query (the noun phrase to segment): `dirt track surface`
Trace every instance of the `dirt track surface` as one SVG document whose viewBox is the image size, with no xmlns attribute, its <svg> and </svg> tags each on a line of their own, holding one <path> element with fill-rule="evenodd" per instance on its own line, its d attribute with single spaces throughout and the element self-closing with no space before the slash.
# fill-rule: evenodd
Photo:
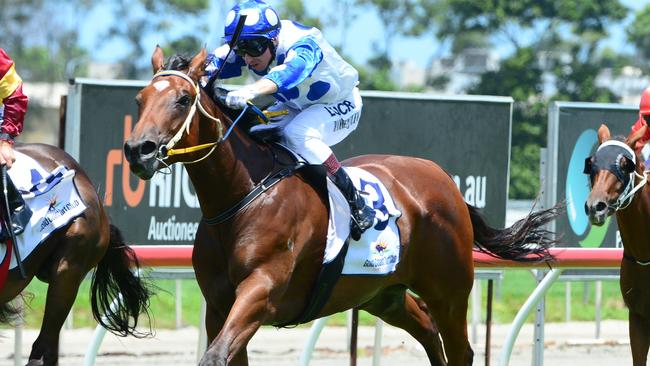
<svg viewBox="0 0 650 366">
<path fill-rule="evenodd" d="M 604 321 L 601 327 L 601 339 L 595 340 L 595 323 L 572 322 L 571 323 L 546 324 L 544 364 L 552 366 L 575 366 L 578 362 L 587 363 L 591 366 L 630 365 L 631 359 L 627 334 L 627 323 L 622 321 Z M 104 338 L 95 365 L 163 366 L 197 365 L 198 331 L 194 326 L 177 330 L 158 330 L 155 337 L 147 339 L 119 338 L 109 334 Z M 249 345 L 249 359 L 252 366 L 272 366 L 297 365 L 303 345 L 308 336 L 309 328 L 282 330 L 265 327 L 258 332 Z M 423 350 L 415 340 L 402 330 L 385 325 L 383 331 L 381 365 L 429 365 Z M 350 365 L 347 350 L 347 330 L 343 327 L 326 327 L 320 337 L 310 365 L 324 366 L 337 365 Z M 62 338 L 60 366 L 82 365 L 85 353 L 93 333 L 93 329 L 64 330 Z M 526 325 L 519 336 L 509 365 L 530 366 L 532 358 L 532 325 Z M 360 327 L 358 366 L 372 365 L 372 349 L 374 338 L 374 327 Z M 0 366 L 14 366 L 14 330 L 0 330 Z M 495 325 L 492 331 L 492 364 L 496 365 L 500 359 L 501 347 L 508 331 L 508 325 Z M 477 344 L 473 345 L 475 353 L 474 365 L 484 365 L 484 329 L 480 329 Z M 23 335 L 23 364 L 25 363 L 33 341 L 37 335 L 36 330 L 24 330 Z"/>
</svg>

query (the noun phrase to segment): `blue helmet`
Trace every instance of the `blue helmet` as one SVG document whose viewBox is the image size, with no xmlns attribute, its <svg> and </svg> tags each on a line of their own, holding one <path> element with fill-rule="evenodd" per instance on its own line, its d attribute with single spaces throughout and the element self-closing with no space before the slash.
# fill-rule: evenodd
<svg viewBox="0 0 650 366">
<path fill-rule="evenodd" d="M 280 20 L 276 11 L 270 6 L 263 1 L 259 0 L 247 0 L 235 6 L 227 13 L 225 24 L 224 38 L 226 42 L 230 42 L 235 31 L 236 27 L 241 15 L 246 15 L 247 17 L 239 39 L 248 39 L 264 37 L 268 39 L 272 39 L 278 36 L 281 26 Z"/>
</svg>

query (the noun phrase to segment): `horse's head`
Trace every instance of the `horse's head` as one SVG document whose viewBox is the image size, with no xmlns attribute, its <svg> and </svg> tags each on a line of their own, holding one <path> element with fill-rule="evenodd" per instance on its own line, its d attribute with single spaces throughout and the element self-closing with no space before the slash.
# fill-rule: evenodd
<svg viewBox="0 0 650 366">
<path fill-rule="evenodd" d="M 139 107 L 139 118 L 130 136 L 124 145 L 124 155 L 129 162 L 131 171 L 142 179 L 150 179 L 157 170 L 180 160 L 171 153 L 172 147 L 189 146 L 194 146 L 199 143 L 198 122 L 199 115 L 195 113 L 197 108 L 203 112 L 200 97 L 199 79 L 203 76 L 206 53 L 204 49 L 189 61 L 181 57 L 172 58 L 165 69 L 163 62 L 163 53 L 161 47 L 156 47 L 152 57 L 152 63 L 154 75 L 150 83 L 140 91 L 136 97 L 136 101 Z M 218 123 L 217 129 L 221 128 L 221 124 L 215 119 Z"/>
<path fill-rule="evenodd" d="M 593 225 L 601 225 L 605 222 L 606 218 L 617 210 L 623 208 L 632 200 L 637 166 L 637 157 L 634 150 L 635 143 L 642 137 L 645 132 L 646 126 L 630 134 L 624 141 L 617 139 L 611 139 L 610 132 L 607 126 L 603 124 L 598 131 L 599 146 L 594 154 L 585 160 L 584 173 L 590 176 L 591 191 L 585 203 L 585 211 Z"/>
</svg>

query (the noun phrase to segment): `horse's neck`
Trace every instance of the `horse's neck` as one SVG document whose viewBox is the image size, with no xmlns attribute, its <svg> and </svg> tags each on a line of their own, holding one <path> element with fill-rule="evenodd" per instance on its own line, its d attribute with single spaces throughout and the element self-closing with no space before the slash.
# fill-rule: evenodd
<svg viewBox="0 0 650 366">
<path fill-rule="evenodd" d="M 617 222 L 621 235 L 626 253 L 640 260 L 650 260 L 650 186 L 646 185 L 638 191 L 628 207 L 624 209 L 617 211 Z"/>
<path fill-rule="evenodd" d="M 197 163 L 185 165 L 189 176 L 197 193 L 204 217 L 213 217 L 223 212 L 239 202 L 272 167 L 273 161 L 271 155 L 247 136 L 242 130 L 235 127 L 227 140 L 221 143 L 209 157 Z M 202 140 L 198 143 L 215 142 L 218 136 L 213 122 L 202 116 L 200 126 L 210 126 L 208 131 L 201 131 Z M 218 114 L 221 120 L 225 122 L 225 116 Z M 224 125 L 224 132 L 230 126 Z"/>
</svg>

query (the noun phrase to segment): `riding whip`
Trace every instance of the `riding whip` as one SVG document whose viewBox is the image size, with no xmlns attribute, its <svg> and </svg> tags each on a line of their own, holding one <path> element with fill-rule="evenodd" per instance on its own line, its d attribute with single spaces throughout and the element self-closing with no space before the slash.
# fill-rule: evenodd
<svg viewBox="0 0 650 366">
<path fill-rule="evenodd" d="M 236 27 L 232 37 L 229 43 L 228 42 L 229 48 L 228 52 L 224 60 L 224 61 L 217 70 L 213 77 L 215 79 L 218 77 L 231 53 L 238 40 L 241 33 L 242 32 L 247 15 L 241 14 Z"/>
<path fill-rule="evenodd" d="M 4 201 L 5 221 L 4 219 L 5 228 L 8 232 L 13 246 L 13 250 L 14 254 L 20 274 L 22 279 L 26 279 L 26 276 L 18 246 L 15 234 L 13 230 L 13 225 L 11 215 L 11 211 L 9 203 L 7 187 L 7 169 L 6 165 L 2 165 L 1 170 Z"/>
</svg>

